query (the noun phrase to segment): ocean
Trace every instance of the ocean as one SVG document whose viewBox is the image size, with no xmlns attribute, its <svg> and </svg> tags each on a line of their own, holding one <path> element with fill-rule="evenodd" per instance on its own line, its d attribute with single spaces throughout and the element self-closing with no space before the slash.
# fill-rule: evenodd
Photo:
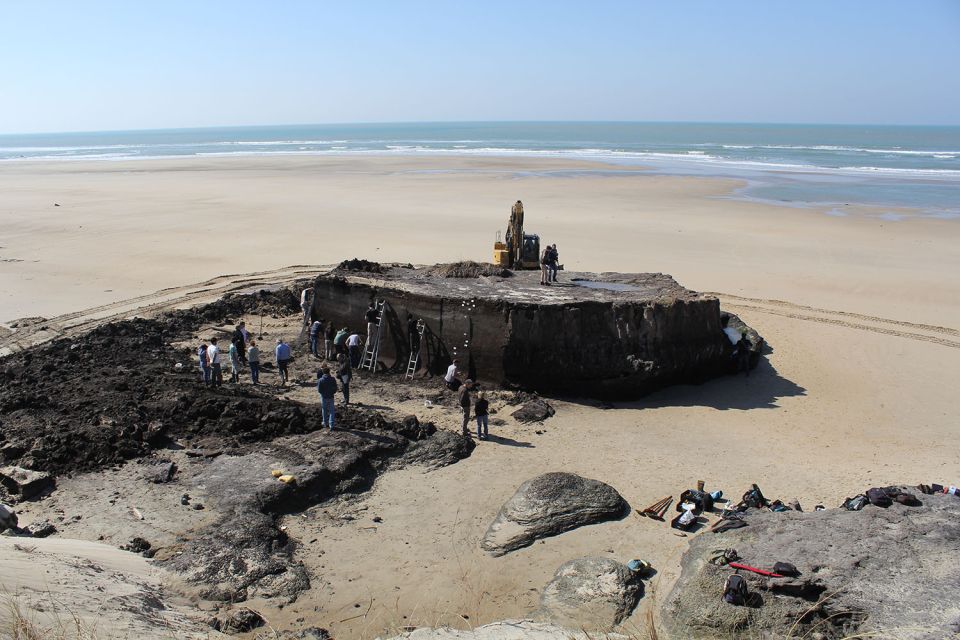
<svg viewBox="0 0 960 640">
<path fill-rule="evenodd" d="M 553 157 L 603 161 L 597 173 L 616 173 L 618 166 L 642 165 L 659 174 L 738 178 L 746 183 L 733 197 L 804 207 L 826 207 L 835 215 L 844 215 L 845 204 L 873 205 L 878 215 L 895 220 L 903 215 L 897 209 L 910 208 L 925 216 L 960 219 L 960 126 L 812 125 L 695 123 L 573 122 L 478 122 L 470 123 L 354 124 L 241 127 L 15 135 L 0 135 L 0 163 L 49 160 L 117 160 L 193 156 L 382 154 L 397 155 L 463 155 Z"/>
</svg>

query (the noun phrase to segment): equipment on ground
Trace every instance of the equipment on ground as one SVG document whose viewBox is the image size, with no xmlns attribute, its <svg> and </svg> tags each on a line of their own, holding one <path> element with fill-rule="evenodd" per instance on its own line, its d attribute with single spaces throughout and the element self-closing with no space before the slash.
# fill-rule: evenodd
<svg viewBox="0 0 960 640">
<path fill-rule="evenodd" d="M 509 225 L 501 243 L 499 231 L 494 245 L 493 262 L 496 266 L 517 270 L 524 269 L 540 269 L 540 237 L 535 234 L 525 234 L 523 230 L 524 214 L 522 202 L 518 200 L 512 207 Z"/>
<path fill-rule="evenodd" d="M 379 348 L 383 330 L 383 325 L 387 303 L 384 299 L 376 302 L 377 319 L 375 336 L 368 336 L 364 350 L 364 354 L 359 369 L 367 368 L 371 371 L 375 371 L 378 363 Z"/>
</svg>

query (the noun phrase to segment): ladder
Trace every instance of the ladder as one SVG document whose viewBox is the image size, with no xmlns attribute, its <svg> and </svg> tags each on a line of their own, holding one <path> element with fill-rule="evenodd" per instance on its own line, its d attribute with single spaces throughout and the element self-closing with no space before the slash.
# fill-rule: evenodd
<svg viewBox="0 0 960 640">
<path fill-rule="evenodd" d="M 383 323 L 387 304 L 385 300 L 381 300 L 376 303 L 377 318 L 376 333 L 371 342 L 371 336 L 367 336 L 367 343 L 364 349 L 364 353 L 359 369 L 368 368 L 371 372 L 376 370 L 378 359 L 380 342 L 383 330 Z"/>
<path fill-rule="evenodd" d="M 420 355 L 423 345 L 422 343 L 426 327 L 421 317 L 417 323 L 417 333 L 419 337 L 417 347 L 414 351 L 411 352 L 405 375 L 405 379 L 413 379 L 419 367 Z"/>
</svg>

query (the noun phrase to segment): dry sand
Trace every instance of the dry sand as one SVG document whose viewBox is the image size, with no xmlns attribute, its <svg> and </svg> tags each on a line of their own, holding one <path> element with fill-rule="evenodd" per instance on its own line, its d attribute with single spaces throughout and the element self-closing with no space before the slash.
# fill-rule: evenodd
<svg viewBox="0 0 960 640">
<path fill-rule="evenodd" d="M 640 171 L 612 176 L 589 172 L 603 165 L 526 159 L 277 158 L 65 164 L 13 163 L 0 166 L 0 258 L 24 262 L 0 262 L 0 317 L 53 316 L 214 276 L 360 257 L 418 263 L 488 258 L 496 230 L 504 228 L 513 200 L 524 200 L 528 229 L 559 245 L 562 260 L 571 270 L 666 271 L 688 288 L 714 292 L 768 340 L 774 351 L 753 375 L 663 391 L 638 402 L 603 408 L 592 402 L 556 400 L 557 416 L 539 427 L 508 423 L 491 429 L 506 440 L 481 444 L 470 459 L 433 473 L 412 469 L 388 473 L 353 509 L 359 519 L 349 522 L 289 517 L 288 532 L 308 543 L 301 554 L 316 575 L 313 592 L 281 610 L 263 610 L 274 625 L 305 619 L 347 637 L 367 637 L 408 624 L 477 625 L 528 611 L 557 565 L 588 553 L 649 560 L 661 571 L 628 628 L 640 627 L 641 613 L 665 592 L 686 542 L 667 527 L 636 517 L 574 531 L 497 559 L 477 548 L 488 522 L 521 482 L 542 471 L 567 470 L 612 483 L 636 509 L 702 480 L 735 496 L 757 481 L 769 497 L 798 498 L 809 509 L 819 501 L 833 507 L 845 497 L 878 483 L 960 481 L 956 449 L 960 358 L 960 224 L 919 218 L 890 223 L 861 208 L 840 219 L 820 212 L 725 199 L 737 185 L 729 181 L 650 176 Z M 414 399 L 395 409 L 455 427 L 457 418 Z M 364 403 L 383 404 L 360 380 L 353 392 Z"/>
</svg>

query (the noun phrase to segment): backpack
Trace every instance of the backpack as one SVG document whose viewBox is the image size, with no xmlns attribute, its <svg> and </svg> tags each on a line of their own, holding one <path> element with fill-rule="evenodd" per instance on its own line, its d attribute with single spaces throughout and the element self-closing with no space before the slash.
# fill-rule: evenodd
<svg viewBox="0 0 960 640">
<path fill-rule="evenodd" d="M 876 506 L 886 508 L 892 505 L 892 501 L 886 490 L 881 488 L 871 488 L 866 492 L 866 496 L 870 503 Z"/>
<path fill-rule="evenodd" d="M 742 499 L 741 504 L 747 507 L 760 508 L 768 505 L 768 501 L 763 495 L 758 485 L 753 484 L 751 489 L 744 493 Z"/>
<path fill-rule="evenodd" d="M 869 502 L 867 497 L 861 494 L 851 498 L 849 498 L 843 502 L 842 507 L 851 511 L 860 511 Z"/>
<path fill-rule="evenodd" d="M 726 602 L 735 606 L 741 606 L 745 604 L 749 594 L 746 582 L 743 577 L 736 573 L 729 575 L 724 585 L 723 600 Z"/>
<path fill-rule="evenodd" d="M 689 502 L 695 505 L 694 514 L 699 515 L 705 511 L 712 511 L 714 504 L 712 496 L 708 493 L 698 490 L 686 490 L 681 495 L 676 507 L 677 512 L 682 511 L 682 503 Z"/>
</svg>

